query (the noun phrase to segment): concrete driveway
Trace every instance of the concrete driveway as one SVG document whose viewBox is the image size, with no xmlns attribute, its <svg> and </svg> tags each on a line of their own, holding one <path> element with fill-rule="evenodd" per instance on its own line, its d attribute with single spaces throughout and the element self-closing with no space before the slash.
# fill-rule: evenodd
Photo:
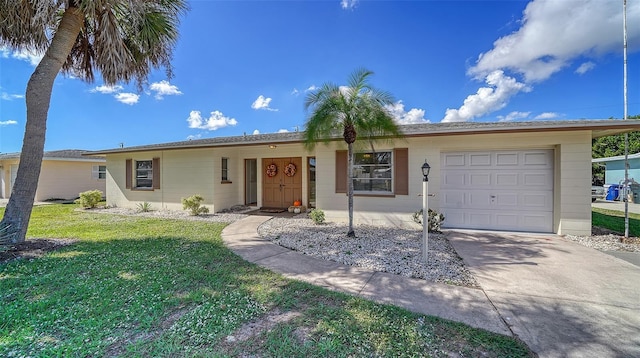
<svg viewBox="0 0 640 358">
<path fill-rule="evenodd" d="M 514 333 L 542 357 L 640 357 L 640 268 L 620 259 L 566 240 L 554 234 L 501 233 L 477 231 L 447 231 L 448 238 L 456 250 L 475 275 L 487 296 Z"/>
</svg>

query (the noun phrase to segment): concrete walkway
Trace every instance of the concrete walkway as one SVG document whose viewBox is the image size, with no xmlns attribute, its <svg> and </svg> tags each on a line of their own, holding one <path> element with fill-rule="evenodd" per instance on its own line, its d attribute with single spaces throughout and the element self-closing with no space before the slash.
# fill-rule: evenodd
<svg viewBox="0 0 640 358">
<path fill-rule="evenodd" d="M 617 258 L 579 245 L 552 234 L 545 235 L 470 231 L 447 231 L 447 237 L 479 281 L 482 290 L 441 284 L 358 268 L 313 258 L 281 247 L 259 237 L 256 228 L 271 217 L 251 216 L 225 227 L 221 236 L 228 247 L 245 259 L 291 278 L 301 280 L 333 290 L 346 292 L 378 302 L 396 305 L 418 313 L 436 316 L 465 323 L 471 326 L 520 338 L 541 357 L 640 357 L 640 268 Z"/>
<path fill-rule="evenodd" d="M 223 242 L 232 250 L 246 260 L 282 274 L 287 277 L 307 282 L 333 290 L 353 294 L 376 302 L 395 305 L 419 313 L 436 316 L 451 320 L 465 323 L 471 326 L 506 335 L 513 335 L 482 290 L 429 282 L 419 279 L 414 279 L 401 276 L 373 271 L 318 259 L 287 249 L 260 238 L 257 232 L 258 226 L 271 218 L 263 216 L 250 216 L 226 226 L 222 233 Z"/>
</svg>

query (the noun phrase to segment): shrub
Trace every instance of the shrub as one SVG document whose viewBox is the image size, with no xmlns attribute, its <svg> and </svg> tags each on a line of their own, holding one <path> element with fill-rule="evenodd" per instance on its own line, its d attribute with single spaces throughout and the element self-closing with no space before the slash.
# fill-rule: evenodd
<svg viewBox="0 0 640 358">
<path fill-rule="evenodd" d="M 325 217 L 324 212 L 320 209 L 315 208 L 309 212 L 309 217 L 313 220 L 315 224 L 321 224 L 325 221 Z"/>
<path fill-rule="evenodd" d="M 445 216 L 441 213 L 438 213 L 434 210 L 428 208 L 428 219 L 427 226 L 429 232 L 440 232 L 442 224 L 445 220 Z M 419 224 L 422 224 L 423 216 L 423 210 L 421 209 L 412 215 L 413 221 Z"/>
<path fill-rule="evenodd" d="M 182 198 L 183 209 L 190 211 L 191 215 L 196 216 L 209 212 L 208 208 L 202 205 L 204 198 L 200 195 L 196 194 L 188 198 Z"/>
<path fill-rule="evenodd" d="M 93 190 L 89 191 L 86 191 L 79 194 L 80 197 L 74 203 L 80 204 L 84 209 L 91 208 L 95 208 L 102 199 L 103 195 L 102 191 L 98 190 Z"/>
<path fill-rule="evenodd" d="M 136 205 L 138 213 L 139 212 L 147 212 L 151 211 L 151 204 L 147 202 L 142 202 L 144 203 L 139 203 Z"/>
</svg>

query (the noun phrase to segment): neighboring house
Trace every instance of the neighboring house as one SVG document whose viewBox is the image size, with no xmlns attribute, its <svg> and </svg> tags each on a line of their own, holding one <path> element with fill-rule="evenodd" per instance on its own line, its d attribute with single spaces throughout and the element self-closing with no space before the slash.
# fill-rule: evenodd
<svg viewBox="0 0 640 358">
<path fill-rule="evenodd" d="M 592 160 L 593 163 L 600 163 L 605 165 L 605 184 L 620 184 L 624 181 L 625 175 L 624 165 L 625 159 L 624 155 L 620 156 L 601 158 L 597 158 Z M 640 183 L 640 153 L 628 155 L 629 170 L 628 171 L 628 178 Z"/>
<path fill-rule="evenodd" d="M 49 151 L 44 153 L 35 201 L 44 201 L 50 199 L 73 199 L 78 197 L 80 192 L 97 189 L 106 192 L 106 162 L 105 158 L 83 156 L 84 150 L 59 150 L 57 151 Z M 0 198 L 9 198 L 17 175 L 20 153 L 0 154 Z"/>
<path fill-rule="evenodd" d="M 354 157 L 354 213 L 356 222 L 403 225 L 411 222 L 411 214 L 421 207 L 422 176 L 420 168 L 426 159 L 431 166 L 429 207 L 446 215 L 444 227 L 528 231 L 581 235 L 591 234 L 591 138 L 640 129 L 640 120 L 589 120 L 482 123 L 468 122 L 408 125 L 401 127 L 407 138 L 376 144 L 374 154 L 365 141 L 361 141 L 360 150 Z M 134 208 L 138 203 L 149 202 L 154 208 L 181 209 L 181 198 L 200 193 L 206 204 L 214 213 L 240 203 L 260 207 L 288 207 L 298 198 L 306 205 L 324 210 L 328 220 L 343 221 L 347 219 L 347 167 L 346 146 L 340 136 L 328 145 L 318 144 L 313 152 L 306 151 L 301 141 L 302 132 L 224 137 L 96 151 L 88 154 L 107 157 L 107 205 Z"/>
</svg>

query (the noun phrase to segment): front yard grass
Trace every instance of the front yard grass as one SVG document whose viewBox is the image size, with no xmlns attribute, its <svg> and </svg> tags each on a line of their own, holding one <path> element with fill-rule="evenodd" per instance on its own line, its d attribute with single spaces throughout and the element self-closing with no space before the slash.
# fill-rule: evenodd
<svg viewBox="0 0 640 358">
<path fill-rule="evenodd" d="M 525 357 L 533 355 L 527 347 L 514 339 L 437 318 L 415 314 L 399 308 L 375 303 L 288 279 L 242 260 L 223 245 L 220 234 L 224 224 L 130 217 L 74 211 L 77 205 L 47 205 L 34 208 L 28 236 L 32 238 L 71 238 L 79 241 L 38 258 L 16 260 L 0 265 L 0 357 L 85 356 L 210 356 L 217 357 L 246 355 L 260 357 L 293 356 L 323 357 L 370 356 L 399 356 Z"/>
<path fill-rule="evenodd" d="M 592 225 L 595 226 L 605 228 L 624 235 L 625 228 L 624 217 L 624 212 L 615 210 L 611 210 L 593 207 L 592 210 Z M 629 213 L 629 236 L 634 237 L 640 237 L 640 214 Z"/>
</svg>

